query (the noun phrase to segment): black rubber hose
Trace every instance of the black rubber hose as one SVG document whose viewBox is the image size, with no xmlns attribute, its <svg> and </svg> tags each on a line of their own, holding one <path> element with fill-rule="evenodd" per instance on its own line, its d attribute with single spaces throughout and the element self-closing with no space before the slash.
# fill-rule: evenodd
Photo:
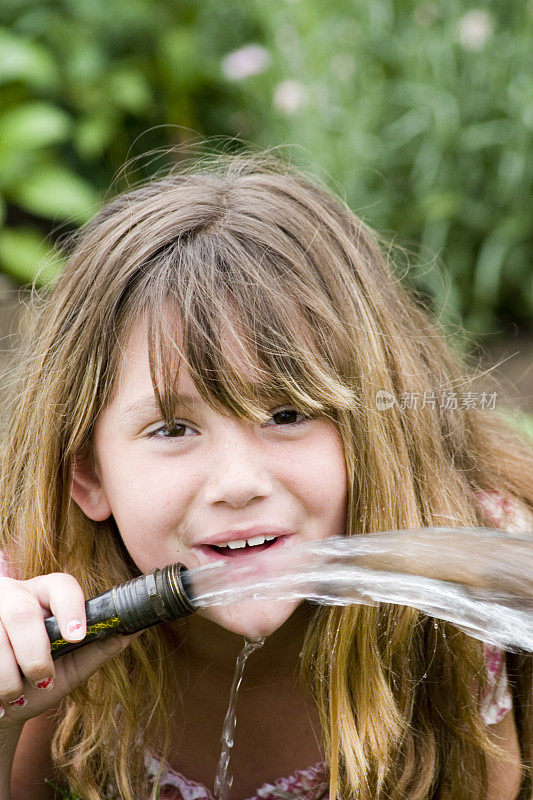
<svg viewBox="0 0 533 800">
<path fill-rule="evenodd" d="M 45 619 L 45 624 L 51 644 L 52 658 L 56 659 L 67 653 L 95 640 L 118 634 L 130 634 L 147 628 L 164 621 L 170 621 L 192 614 L 196 609 L 189 594 L 190 588 L 186 573 L 187 569 L 179 562 L 153 571 L 111 589 L 85 603 L 87 622 L 87 632 L 85 638 L 78 642 L 69 642 L 64 639 L 54 616 Z"/>
</svg>

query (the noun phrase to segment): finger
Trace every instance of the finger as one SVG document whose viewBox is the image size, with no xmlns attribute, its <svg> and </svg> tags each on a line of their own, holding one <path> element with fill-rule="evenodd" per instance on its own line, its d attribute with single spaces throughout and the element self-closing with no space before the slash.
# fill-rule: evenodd
<svg viewBox="0 0 533 800">
<path fill-rule="evenodd" d="M 55 686 L 60 696 L 66 695 L 85 682 L 88 678 L 108 661 L 119 654 L 128 647 L 131 642 L 138 637 L 139 633 L 128 636 L 119 635 L 92 642 L 77 650 L 64 656 L 56 662 L 56 677 Z"/>
<path fill-rule="evenodd" d="M 44 624 L 41 606 L 36 597 L 29 592 L 23 585 L 14 581 L 9 595 L 3 594 L 0 600 L 0 614 L 8 643 L 3 643 L 7 653 L 8 645 L 18 666 L 30 682 L 44 684 L 52 679 L 55 671 L 51 656 L 50 645 Z"/>
<path fill-rule="evenodd" d="M 0 729 L 4 728 L 6 724 L 19 723 L 38 715 L 49 709 L 54 707 L 67 695 L 82 684 L 95 672 L 109 660 L 124 650 L 139 634 L 135 634 L 131 636 L 117 636 L 98 642 L 94 642 L 62 658 L 57 667 L 55 684 L 50 692 L 44 693 L 25 682 L 23 695 L 25 702 L 21 704 L 13 703 L 3 703 L 0 698 L 0 722 Z"/>
<path fill-rule="evenodd" d="M 0 701 L 5 708 L 13 701 L 19 698 L 23 693 L 23 684 L 21 674 L 6 631 L 2 623 L 0 623 Z"/>
<path fill-rule="evenodd" d="M 85 600 L 83 592 L 77 580 L 71 575 L 64 573 L 53 573 L 45 576 L 39 576 L 25 582 L 35 594 L 42 606 L 49 609 L 56 618 L 62 635 L 67 641 L 78 642 L 86 636 L 86 623 Z"/>
</svg>

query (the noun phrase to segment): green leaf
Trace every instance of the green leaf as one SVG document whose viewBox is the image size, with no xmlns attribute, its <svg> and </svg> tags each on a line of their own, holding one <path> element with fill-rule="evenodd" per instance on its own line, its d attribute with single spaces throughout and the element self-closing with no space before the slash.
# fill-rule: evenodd
<svg viewBox="0 0 533 800">
<path fill-rule="evenodd" d="M 57 276 L 63 267 L 63 261 L 60 255 L 48 244 L 41 234 L 32 229 L 6 229 L 0 230 L 0 265 L 3 271 L 10 274 L 21 283 L 30 283 L 37 277 L 39 284 L 48 282 Z"/>
<path fill-rule="evenodd" d="M 512 220 L 501 224 L 491 235 L 486 238 L 481 248 L 474 268 L 473 279 L 473 297 L 480 305 L 484 304 L 490 306 L 496 301 L 500 285 L 502 272 L 512 241 L 510 231 Z"/>
<path fill-rule="evenodd" d="M 62 142 L 68 139 L 71 128 L 71 120 L 68 114 L 56 106 L 42 102 L 33 102 L 7 110 L 0 118 L 0 148 L 7 150 L 15 149 L 21 150 L 45 147 Z"/>
<path fill-rule="evenodd" d="M 503 413 L 503 415 L 512 427 L 525 434 L 529 438 L 533 439 L 533 415 L 530 415 L 517 412 L 511 413 Z"/>
<path fill-rule="evenodd" d="M 23 179 L 25 175 L 29 174 L 39 167 L 48 162 L 43 159 L 43 156 L 47 155 L 46 151 L 38 150 L 4 150 L 0 149 L 0 189 L 6 197 L 10 196 L 11 189 L 17 185 Z"/>
<path fill-rule="evenodd" d="M 459 144 L 462 150 L 473 151 L 500 145 L 511 145 L 516 134 L 516 127 L 511 120 L 505 119 L 497 119 L 479 123 L 473 123 L 462 131 L 459 137 Z"/>
<path fill-rule="evenodd" d="M 15 36 L 5 28 L 0 28 L 0 84 L 12 81 L 21 80 L 29 85 L 39 89 L 57 89 L 59 82 L 59 72 L 52 56 L 45 48 L 33 42 Z"/>
<path fill-rule="evenodd" d="M 436 220 L 448 219 L 458 212 L 461 206 L 461 197 L 457 192 L 451 191 L 430 192 L 421 198 L 418 205 L 423 218 L 431 221 Z"/>
<path fill-rule="evenodd" d="M 51 787 L 55 790 L 56 794 L 59 793 L 61 800 L 82 800 L 79 794 L 78 794 L 69 788 L 65 789 L 60 787 L 55 783 L 45 778 L 45 783 Z"/>
<path fill-rule="evenodd" d="M 147 110 L 150 106 L 152 102 L 152 93 L 148 82 L 143 74 L 138 69 L 121 69 L 110 76 L 108 84 L 108 90 L 110 98 L 118 107 L 135 114 L 139 114 Z"/>
<path fill-rule="evenodd" d="M 91 218 L 99 201 L 98 195 L 88 182 L 64 166 L 56 165 L 49 165 L 34 172 L 12 189 L 11 196 L 23 209 L 31 213 L 50 219 L 73 220 L 84 222 Z"/>
<path fill-rule="evenodd" d="M 158 48 L 158 57 L 160 69 L 164 73 L 167 84 L 189 91 L 197 86 L 203 65 L 199 64 L 199 44 L 194 30 L 190 27 L 181 26 L 172 29 L 162 34 Z"/>
<path fill-rule="evenodd" d="M 76 128 L 74 135 L 74 143 L 77 151 L 82 158 L 86 159 L 90 159 L 101 155 L 104 151 L 115 134 L 117 129 L 116 114 L 105 111 L 101 114 L 95 113 L 87 116 L 80 120 Z"/>
<path fill-rule="evenodd" d="M 79 36 L 77 30 L 75 34 L 76 39 L 74 44 L 65 49 L 63 56 L 64 75 L 67 85 L 75 91 L 74 103 L 83 105 L 84 95 L 87 87 L 106 82 L 106 73 L 109 68 L 107 48 L 92 36 L 83 35 Z"/>
</svg>

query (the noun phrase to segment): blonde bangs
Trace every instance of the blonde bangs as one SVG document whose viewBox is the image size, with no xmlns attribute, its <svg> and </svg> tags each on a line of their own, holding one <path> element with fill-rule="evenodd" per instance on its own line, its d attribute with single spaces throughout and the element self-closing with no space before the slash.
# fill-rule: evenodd
<svg viewBox="0 0 533 800">
<path fill-rule="evenodd" d="M 338 411 L 350 409 L 356 401 L 354 390 L 344 378 L 332 335 L 337 322 L 333 310 L 314 296 L 312 308 L 298 284 L 293 265 L 277 253 L 249 240 L 241 241 L 224 232 L 200 231 L 181 237 L 156 256 L 144 269 L 124 308 L 120 328 L 127 334 L 142 309 L 148 326 L 148 346 L 154 390 L 165 420 L 169 423 L 173 417 L 180 368 L 187 368 L 201 397 L 214 407 L 251 421 L 265 422 L 273 404 L 289 403 L 306 415 L 323 414 L 335 419 Z"/>
</svg>

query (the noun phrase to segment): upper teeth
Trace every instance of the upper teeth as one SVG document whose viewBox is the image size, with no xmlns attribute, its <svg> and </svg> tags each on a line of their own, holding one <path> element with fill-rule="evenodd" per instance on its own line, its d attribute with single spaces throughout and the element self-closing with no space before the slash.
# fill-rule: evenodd
<svg viewBox="0 0 533 800">
<path fill-rule="evenodd" d="M 239 540 L 235 540 L 227 543 L 218 543 L 217 546 L 220 547 L 228 547 L 231 549 L 243 548 L 247 545 L 251 546 L 260 545 L 266 541 L 270 541 L 276 538 L 275 536 L 263 536 L 259 535 L 248 539 Z"/>
</svg>

